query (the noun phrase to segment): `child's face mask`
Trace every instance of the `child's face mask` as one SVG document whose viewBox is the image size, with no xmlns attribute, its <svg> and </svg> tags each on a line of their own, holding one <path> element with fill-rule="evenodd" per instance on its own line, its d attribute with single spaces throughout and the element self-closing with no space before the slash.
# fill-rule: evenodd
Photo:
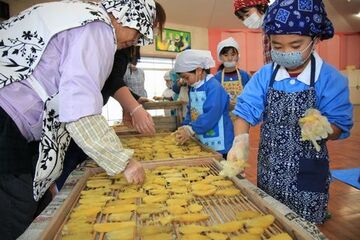
<svg viewBox="0 0 360 240">
<path fill-rule="evenodd" d="M 196 88 L 199 84 L 201 80 L 200 78 L 202 77 L 198 75 L 200 74 L 195 73 L 195 79 L 196 79 L 194 83 L 191 84 L 191 88 L 192 87 Z"/>
<path fill-rule="evenodd" d="M 299 67 L 305 63 L 310 56 L 312 52 L 312 49 L 310 52 L 309 56 L 303 59 L 302 54 L 314 43 L 313 39 L 306 48 L 301 51 L 284 52 L 273 49 L 271 51 L 271 56 L 273 61 L 278 64 L 288 69 L 294 69 Z"/>
<path fill-rule="evenodd" d="M 252 29 L 257 29 L 261 28 L 261 27 L 263 23 L 263 19 L 262 15 L 261 18 L 257 13 L 253 13 L 243 21 L 243 23 L 247 28 Z"/>
<path fill-rule="evenodd" d="M 225 61 L 227 62 L 223 62 L 224 67 L 227 68 L 232 68 L 236 66 L 237 61 Z"/>
</svg>

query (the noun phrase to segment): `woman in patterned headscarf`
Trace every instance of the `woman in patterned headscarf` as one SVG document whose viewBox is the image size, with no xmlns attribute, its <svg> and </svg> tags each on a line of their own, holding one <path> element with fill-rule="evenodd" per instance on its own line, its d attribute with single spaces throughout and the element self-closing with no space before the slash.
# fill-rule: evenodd
<svg viewBox="0 0 360 240">
<path fill-rule="evenodd" d="M 26 229 L 38 211 L 39 201 L 48 195 L 47 189 L 61 173 L 63 158 L 71 138 L 110 175 L 123 172 L 127 181 L 138 183 L 144 180 L 144 171 L 141 164 L 132 159 L 132 150 L 123 148 L 119 139 L 101 115 L 103 102 L 101 91 L 113 65 L 115 50 L 134 45 L 144 45 L 153 43 L 153 29 L 156 25 L 162 29 L 164 14 L 158 15 L 154 0 L 107 0 L 97 4 L 74 1 L 54 2 L 36 5 L 0 24 L 0 138 L 0 197 L 3 205 L 0 209 L 0 233 L 3 239 L 15 239 Z M 131 112 L 133 116 L 142 108 L 137 105 Z"/>
<path fill-rule="evenodd" d="M 270 38 L 272 48 L 271 53 L 274 64 L 267 64 L 255 74 L 239 97 L 233 113 L 237 116 L 235 123 L 235 138 L 233 146 L 228 155 L 228 160 L 233 160 L 241 156 L 247 155 L 248 132 L 250 124 L 255 125 L 262 122 L 260 143 L 258 157 L 258 186 L 271 196 L 285 204 L 291 209 L 307 220 L 316 223 L 323 223 L 327 215 L 328 193 L 330 180 L 329 159 L 326 144 L 327 140 L 343 139 L 349 136 L 352 125 L 352 106 L 349 100 L 348 80 L 337 69 L 325 62 L 321 58 L 315 51 L 315 46 L 318 41 L 331 38 L 334 33 L 332 25 L 327 16 L 323 2 L 319 0 L 283 0 L 274 2 L 269 8 L 264 19 L 264 26 L 265 32 Z"/>
</svg>

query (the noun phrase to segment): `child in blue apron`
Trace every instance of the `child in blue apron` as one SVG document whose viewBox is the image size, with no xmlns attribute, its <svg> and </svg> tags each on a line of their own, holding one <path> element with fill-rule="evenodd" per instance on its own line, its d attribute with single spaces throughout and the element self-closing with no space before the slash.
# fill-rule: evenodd
<svg viewBox="0 0 360 240">
<path fill-rule="evenodd" d="M 176 60 L 174 69 L 186 83 L 190 86 L 189 93 L 189 97 L 188 110 L 183 124 L 184 126 L 179 128 L 176 136 L 179 142 L 183 143 L 193 136 L 195 136 L 204 144 L 225 156 L 230 149 L 233 139 L 233 125 L 228 112 L 229 102 L 229 96 L 225 90 L 217 80 L 210 74 L 208 74 L 208 70 L 215 65 L 210 52 L 203 50 L 187 50 L 178 54 Z"/>
<path fill-rule="evenodd" d="M 231 37 L 230 37 L 218 43 L 217 50 L 218 58 L 222 63 L 219 67 L 218 71 L 215 76 L 215 77 L 229 94 L 231 103 L 235 103 L 237 96 L 241 93 L 243 88 L 249 80 L 250 76 L 246 72 L 242 70 L 237 68 L 237 64 L 239 60 L 239 46 L 237 42 Z"/>
<path fill-rule="evenodd" d="M 240 155 L 247 156 L 248 148 L 241 146 L 247 146 L 249 127 L 262 122 L 258 158 L 258 167 L 257 182 L 259 187 L 307 220 L 319 224 L 324 222 L 327 212 L 329 186 L 330 182 L 329 159 L 326 143 L 327 140 L 343 139 L 349 136 L 352 125 L 352 106 L 349 100 L 348 80 L 335 68 L 322 60 L 314 50 L 317 41 L 331 38 L 334 33 L 332 24 L 328 18 L 322 0 L 305 1 L 301 0 L 293 1 L 275 1 L 269 8 L 264 20 L 265 33 L 270 36 L 272 48 L 271 53 L 274 64 L 267 64 L 255 74 L 237 100 L 237 104 L 233 112 L 237 117 L 234 123 L 235 135 L 234 143 L 228 154 L 228 160 L 234 160 Z M 303 137 L 307 127 L 313 132 L 318 130 L 317 125 L 323 126 L 324 121 L 330 128 L 329 134 L 317 135 L 315 144 Z M 319 113 L 319 118 L 315 118 L 306 127 L 301 127 L 299 123 L 304 119 L 308 109 L 316 109 Z M 321 148 L 314 148 L 318 143 Z"/>
</svg>

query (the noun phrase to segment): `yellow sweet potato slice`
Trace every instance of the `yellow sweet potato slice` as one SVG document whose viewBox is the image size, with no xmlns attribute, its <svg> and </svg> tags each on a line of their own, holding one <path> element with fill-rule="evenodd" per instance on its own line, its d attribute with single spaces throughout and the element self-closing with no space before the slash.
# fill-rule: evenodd
<svg viewBox="0 0 360 240">
<path fill-rule="evenodd" d="M 247 220 L 246 225 L 248 228 L 255 227 L 267 228 L 269 226 L 275 221 L 275 217 L 269 214 L 268 215 L 256 217 L 249 220 Z"/>
<path fill-rule="evenodd" d="M 188 210 L 192 213 L 200 212 L 203 208 L 203 206 L 199 204 L 195 203 L 196 204 L 191 204 L 188 206 Z"/>
<path fill-rule="evenodd" d="M 118 213 L 129 212 L 133 211 L 137 209 L 137 206 L 134 204 L 123 204 L 125 205 L 121 205 L 109 206 L 105 207 L 102 211 L 104 214 L 113 213 Z"/>
<path fill-rule="evenodd" d="M 184 225 L 179 227 L 179 232 L 183 234 L 191 234 L 204 232 L 209 231 L 209 227 L 197 225 L 192 224 L 190 225 Z"/>
<path fill-rule="evenodd" d="M 211 226 L 211 229 L 215 231 L 225 233 L 229 233 L 237 231 L 243 228 L 245 222 L 243 221 L 230 221 L 232 222 L 227 222 L 222 224 L 218 224 Z"/>
<path fill-rule="evenodd" d="M 139 232 L 140 236 L 152 235 L 155 234 L 164 233 L 168 233 L 172 231 L 172 226 L 168 225 L 169 226 L 164 226 L 151 225 L 147 226 L 142 226 L 139 228 Z"/>
<path fill-rule="evenodd" d="M 125 228 L 123 229 L 110 232 L 107 232 L 105 235 L 105 239 L 108 240 L 134 240 L 135 228 L 131 227 L 132 228 Z"/>
<path fill-rule="evenodd" d="M 93 226 L 93 230 L 97 232 L 109 232 L 116 231 L 122 229 L 131 228 L 135 228 L 136 226 L 136 222 L 134 221 L 128 221 L 124 222 L 108 223 L 95 223 Z"/>
<path fill-rule="evenodd" d="M 190 213 L 192 214 L 187 214 L 179 215 L 174 217 L 174 221 L 183 222 L 195 222 L 207 220 L 209 217 L 209 215 L 208 214 L 196 213 Z"/>
<path fill-rule="evenodd" d="M 216 191 L 215 195 L 222 196 L 234 196 L 239 194 L 242 192 L 238 189 L 234 188 L 227 188 L 223 189 L 220 189 Z"/>
</svg>

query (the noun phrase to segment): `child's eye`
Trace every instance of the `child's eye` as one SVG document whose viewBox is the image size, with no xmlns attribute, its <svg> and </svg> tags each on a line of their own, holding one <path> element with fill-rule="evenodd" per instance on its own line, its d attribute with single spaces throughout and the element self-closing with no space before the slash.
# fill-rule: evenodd
<svg viewBox="0 0 360 240">
<path fill-rule="evenodd" d="M 293 49 L 298 49 L 302 46 L 299 45 L 297 46 L 292 46 Z"/>
</svg>

